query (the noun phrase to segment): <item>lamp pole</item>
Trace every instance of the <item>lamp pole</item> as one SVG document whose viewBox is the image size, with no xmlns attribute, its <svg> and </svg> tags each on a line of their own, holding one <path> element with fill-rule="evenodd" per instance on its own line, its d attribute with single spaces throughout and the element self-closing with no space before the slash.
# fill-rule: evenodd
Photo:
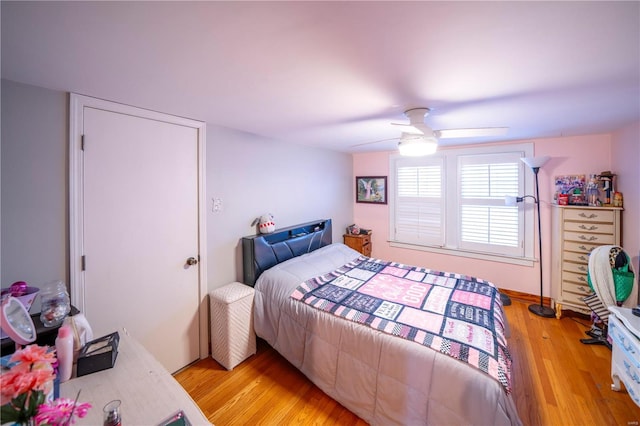
<svg viewBox="0 0 640 426">
<path fill-rule="evenodd" d="M 539 255 L 540 290 L 540 305 L 532 304 L 528 306 L 529 311 L 539 316 L 547 318 L 551 318 L 555 316 L 554 310 L 543 305 L 543 279 L 542 256 L 542 245 L 541 228 L 540 205 L 538 177 L 538 172 L 540 167 L 532 167 L 535 176 L 536 194 L 537 215 L 538 225 Z"/>
</svg>

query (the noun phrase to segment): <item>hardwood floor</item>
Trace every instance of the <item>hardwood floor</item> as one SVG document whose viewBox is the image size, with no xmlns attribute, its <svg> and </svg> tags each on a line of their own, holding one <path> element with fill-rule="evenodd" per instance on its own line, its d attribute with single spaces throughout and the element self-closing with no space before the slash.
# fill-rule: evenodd
<svg viewBox="0 0 640 426">
<path fill-rule="evenodd" d="M 513 358 L 514 399 L 524 425 L 610 425 L 635 426 L 640 424 L 640 408 L 633 403 L 626 391 L 616 392 L 611 391 L 610 367 L 611 351 L 603 345 L 583 345 L 578 339 L 589 337 L 583 333 L 591 327 L 587 318 L 565 316 L 560 320 L 536 317 L 527 310 L 528 303 L 513 300 L 512 305 L 504 307 L 511 326 L 510 350 Z M 324 394 L 263 341 L 259 340 L 258 353 L 229 372 L 211 358 L 202 360 L 176 374 L 176 378 L 193 398 L 211 422 L 217 425 L 283 425 L 292 424 L 365 425 L 366 423 Z"/>
</svg>

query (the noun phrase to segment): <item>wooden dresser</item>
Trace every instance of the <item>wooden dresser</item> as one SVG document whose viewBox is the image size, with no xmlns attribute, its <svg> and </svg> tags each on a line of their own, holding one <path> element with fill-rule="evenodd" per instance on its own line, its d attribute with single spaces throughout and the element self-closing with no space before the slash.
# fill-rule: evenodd
<svg viewBox="0 0 640 426">
<path fill-rule="evenodd" d="M 635 403 L 640 407 L 640 318 L 632 314 L 631 309 L 619 307 L 608 307 L 612 314 L 609 317 L 609 327 L 608 332 L 612 345 L 612 358 L 611 375 L 613 383 L 610 388 L 615 391 L 621 391 L 620 382 L 624 383 L 626 389 L 629 395 Z"/>
<path fill-rule="evenodd" d="M 609 207 L 563 206 L 553 205 L 553 219 L 551 239 L 552 243 L 552 295 L 555 305 L 556 317 L 560 319 L 563 309 L 589 314 L 590 310 L 581 299 L 592 293 L 587 280 L 589 253 L 598 246 L 608 244 L 621 246 L 621 214 L 622 208 Z"/>
<path fill-rule="evenodd" d="M 348 234 L 344 234 L 344 244 L 370 258 L 372 246 L 371 242 L 371 234 L 360 234 L 356 235 Z"/>
</svg>

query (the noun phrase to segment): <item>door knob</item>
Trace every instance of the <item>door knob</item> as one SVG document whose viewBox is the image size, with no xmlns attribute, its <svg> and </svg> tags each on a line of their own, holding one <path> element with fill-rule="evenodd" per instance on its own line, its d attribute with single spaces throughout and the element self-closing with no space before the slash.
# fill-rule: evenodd
<svg viewBox="0 0 640 426">
<path fill-rule="evenodd" d="M 189 265 L 196 265 L 198 262 L 197 258 L 191 257 L 189 258 L 188 258 L 186 262 L 188 266 Z"/>
</svg>

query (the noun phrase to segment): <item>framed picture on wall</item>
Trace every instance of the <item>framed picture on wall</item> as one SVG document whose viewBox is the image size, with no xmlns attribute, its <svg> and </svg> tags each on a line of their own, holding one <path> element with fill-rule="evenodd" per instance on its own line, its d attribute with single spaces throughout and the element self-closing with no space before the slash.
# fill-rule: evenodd
<svg viewBox="0 0 640 426">
<path fill-rule="evenodd" d="M 387 176 L 359 176 L 355 178 L 356 184 L 356 203 L 387 204 Z"/>
</svg>

